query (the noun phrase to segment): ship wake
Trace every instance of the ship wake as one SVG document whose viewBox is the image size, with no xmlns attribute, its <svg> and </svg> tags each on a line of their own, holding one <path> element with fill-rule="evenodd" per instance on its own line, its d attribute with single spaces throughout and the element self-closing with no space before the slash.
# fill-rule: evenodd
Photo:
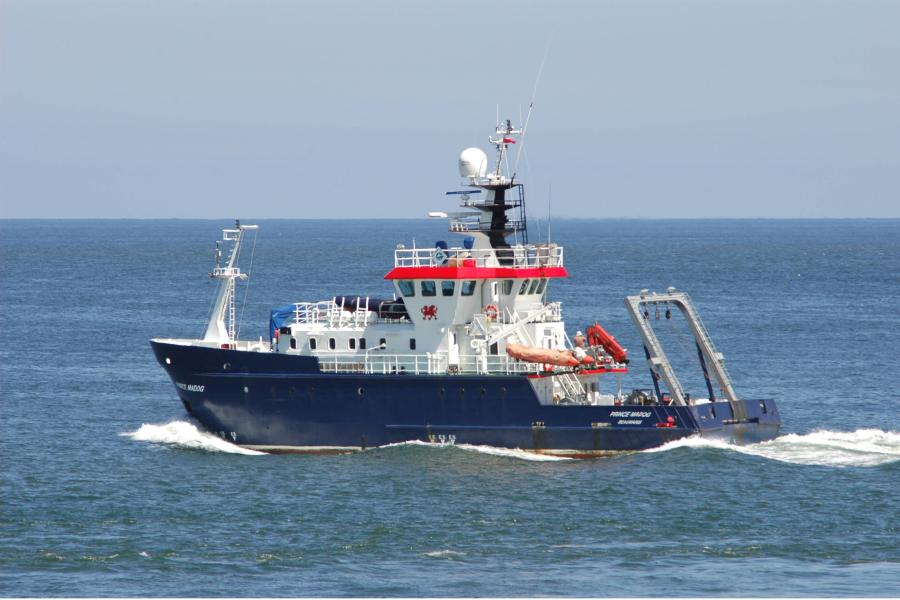
<svg viewBox="0 0 900 600">
<path fill-rule="evenodd" d="M 156 444 L 173 446 L 178 448 L 211 452 L 247 455 L 264 455 L 265 453 L 238 446 L 199 428 L 195 424 L 185 421 L 173 421 L 163 425 L 149 424 L 143 424 L 136 431 L 121 433 L 120 435 L 137 441 L 148 442 Z"/>
<path fill-rule="evenodd" d="M 440 449 L 454 449 L 488 455 L 535 462 L 569 461 L 573 459 L 565 457 L 554 456 L 534 453 L 519 449 L 507 448 L 481 445 L 463 444 L 451 444 L 435 442 L 434 443 L 416 440 L 401 442 L 378 447 L 382 449 L 401 447 L 417 446 Z"/>
<path fill-rule="evenodd" d="M 663 452 L 681 448 L 709 448 L 731 451 L 792 464 L 840 467 L 874 467 L 900 461 L 900 432 L 874 429 L 860 429 L 850 432 L 820 430 L 805 434 L 787 434 L 769 441 L 747 445 L 736 445 L 700 437 L 683 438 L 644 452 Z"/>
</svg>

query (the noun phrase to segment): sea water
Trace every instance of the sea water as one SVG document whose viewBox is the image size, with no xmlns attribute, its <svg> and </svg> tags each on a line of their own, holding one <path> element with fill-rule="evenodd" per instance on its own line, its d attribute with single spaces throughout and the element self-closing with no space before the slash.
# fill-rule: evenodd
<svg viewBox="0 0 900 600">
<path fill-rule="evenodd" d="M 700 439 L 683 440 L 649 451 L 591 460 L 552 459 L 512 449 L 408 443 L 342 456 L 283 456 L 241 449 L 203 431 L 186 416 L 171 383 L 150 353 L 150 337 L 194 337 L 202 334 L 212 298 L 213 242 L 229 221 L 0 221 L 0 595 L 83 596 L 530 595 L 900 595 L 900 220 L 681 221 L 555 221 L 551 240 L 564 245 L 569 279 L 551 283 L 550 299 L 561 300 L 570 335 L 597 320 L 632 351 L 625 389 L 651 386 L 622 298 L 627 294 L 672 285 L 692 295 L 742 397 L 775 398 L 785 423 L 780 438 L 742 448 Z M 390 295 L 387 273 L 396 243 L 431 247 L 439 239 L 454 241 L 441 222 L 417 220 L 265 222 L 243 250 L 242 267 L 252 271 L 249 287 L 237 293 L 242 339 L 266 337 L 269 308 L 290 302 L 327 299 L 335 295 Z M 688 388 L 703 393 L 689 338 L 651 314 Z M 532 223 L 532 241 L 546 241 L 546 226 Z"/>
</svg>

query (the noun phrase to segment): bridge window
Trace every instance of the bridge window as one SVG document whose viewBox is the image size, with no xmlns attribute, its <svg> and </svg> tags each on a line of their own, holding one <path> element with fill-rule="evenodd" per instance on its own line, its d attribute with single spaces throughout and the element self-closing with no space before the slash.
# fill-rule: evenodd
<svg viewBox="0 0 900 600">
<path fill-rule="evenodd" d="M 469 296 L 473 295 L 475 290 L 476 284 L 476 280 L 466 280 L 462 282 L 461 291 L 462 296 Z"/>
<path fill-rule="evenodd" d="M 541 279 L 538 287 L 536 293 L 541 294 L 543 293 L 546 287 L 548 279 Z"/>
<path fill-rule="evenodd" d="M 539 279 L 533 279 L 531 283 L 528 293 L 529 294 L 534 294 L 540 281 Z"/>
<path fill-rule="evenodd" d="M 359 349 L 364 350 L 366 349 L 366 338 L 360 338 L 359 341 Z"/>
<path fill-rule="evenodd" d="M 310 350 L 316 350 L 317 346 L 317 339 L 313 337 L 309 338 L 309 346 Z"/>
<path fill-rule="evenodd" d="M 401 294 L 406 297 L 411 297 L 415 296 L 415 289 L 412 281 L 403 280 L 398 282 L 398 284 Z"/>
<path fill-rule="evenodd" d="M 453 296 L 455 291 L 455 281 L 451 280 L 449 281 L 442 281 L 442 296 Z"/>
<path fill-rule="evenodd" d="M 502 285 L 503 295 L 511 295 L 513 287 L 514 281 L 509 279 L 503 281 Z"/>
<path fill-rule="evenodd" d="M 350 351 L 351 350 L 355 350 L 356 348 L 356 339 L 354 338 L 349 338 L 348 342 Z"/>
<path fill-rule="evenodd" d="M 529 279 L 525 279 L 522 283 L 519 290 L 519 295 L 521 295 L 525 294 L 527 289 L 529 285 L 530 280 Z"/>
<path fill-rule="evenodd" d="M 436 286 L 434 281 L 421 281 L 421 291 L 423 296 L 436 296 Z"/>
<path fill-rule="evenodd" d="M 329 338 L 329 347 L 331 350 L 335 350 L 336 348 L 336 342 L 335 338 Z"/>
</svg>

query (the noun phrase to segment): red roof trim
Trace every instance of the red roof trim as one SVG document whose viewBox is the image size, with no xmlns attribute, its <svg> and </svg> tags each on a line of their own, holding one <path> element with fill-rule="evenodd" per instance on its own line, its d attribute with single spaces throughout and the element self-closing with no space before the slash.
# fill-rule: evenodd
<svg viewBox="0 0 900 600">
<path fill-rule="evenodd" d="M 504 279 L 527 278 L 552 278 L 567 277 L 568 273 L 564 267 L 537 267 L 533 268 L 489 267 L 396 267 L 383 277 L 388 280 L 405 279 Z"/>
</svg>

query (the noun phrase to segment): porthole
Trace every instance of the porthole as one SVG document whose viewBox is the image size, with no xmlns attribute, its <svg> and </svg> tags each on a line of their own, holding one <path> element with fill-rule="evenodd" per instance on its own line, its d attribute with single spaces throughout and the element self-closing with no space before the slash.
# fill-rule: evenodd
<svg viewBox="0 0 900 600">
<path fill-rule="evenodd" d="M 165 358 L 165 362 L 167 365 L 171 365 L 172 363 L 172 362 L 171 358 L 167 357 Z"/>
<path fill-rule="evenodd" d="M 480 394 L 482 398 L 484 398 L 486 394 L 486 389 L 485 387 L 481 387 L 480 390 Z"/>
<path fill-rule="evenodd" d="M 459 393 L 459 397 L 462 398 L 465 396 L 465 390 L 464 388 L 460 388 Z"/>
<path fill-rule="evenodd" d="M 359 396 L 363 396 L 365 393 L 365 391 L 363 387 L 359 387 L 357 391 L 357 393 Z"/>
<path fill-rule="evenodd" d="M 227 362 L 223 364 L 223 370 L 227 370 L 226 371 L 231 369 L 231 364 L 228 362 Z"/>
<path fill-rule="evenodd" d="M 243 389 L 244 393 L 248 393 L 249 392 L 249 388 L 246 386 L 244 386 Z"/>
</svg>

